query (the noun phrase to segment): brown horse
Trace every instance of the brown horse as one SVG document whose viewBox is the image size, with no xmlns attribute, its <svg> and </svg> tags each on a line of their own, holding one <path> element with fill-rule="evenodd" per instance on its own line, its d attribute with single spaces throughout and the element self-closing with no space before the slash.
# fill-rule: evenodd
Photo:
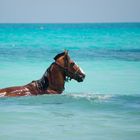
<svg viewBox="0 0 140 140">
<path fill-rule="evenodd" d="M 75 79 L 76 81 L 81 82 L 84 80 L 85 76 L 84 72 L 83 72 L 79 66 L 74 63 L 70 58 L 67 51 L 64 52 L 59 54 L 54 57 L 55 63 L 54 61 L 46 71 L 43 76 L 40 80 L 33 81 L 27 85 L 14 87 L 10 87 L 2 89 L 0 89 L 0 97 L 9 96 L 25 96 L 34 95 L 51 94 L 60 94 L 64 91 L 64 87 L 65 81 L 72 80 L 70 79 Z"/>
</svg>

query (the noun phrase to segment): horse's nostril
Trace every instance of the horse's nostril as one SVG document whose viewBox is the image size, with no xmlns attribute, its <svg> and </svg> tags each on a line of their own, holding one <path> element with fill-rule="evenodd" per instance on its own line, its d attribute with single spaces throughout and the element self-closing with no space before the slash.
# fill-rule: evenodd
<svg viewBox="0 0 140 140">
<path fill-rule="evenodd" d="M 86 75 L 84 73 L 83 75 L 83 79 L 84 79 Z"/>
<path fill-rule="evenodd" d="M 85 74 L 83 74 L 79 77 L 81 77 L 81 81 L 83 81 L 85 78 Z"/>
</svg>

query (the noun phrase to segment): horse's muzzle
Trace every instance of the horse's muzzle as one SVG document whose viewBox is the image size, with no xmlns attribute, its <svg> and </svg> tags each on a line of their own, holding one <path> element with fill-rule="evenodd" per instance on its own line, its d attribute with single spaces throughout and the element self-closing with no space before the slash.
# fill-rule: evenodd
<svg viewBox="0 0 140 140">
<path fill-rule="evenodd" d="M 80 74 L 77 79 L 78 82 L 83 82 L 85 78 L 86 75 L 84 74 Z"/>
</svg>

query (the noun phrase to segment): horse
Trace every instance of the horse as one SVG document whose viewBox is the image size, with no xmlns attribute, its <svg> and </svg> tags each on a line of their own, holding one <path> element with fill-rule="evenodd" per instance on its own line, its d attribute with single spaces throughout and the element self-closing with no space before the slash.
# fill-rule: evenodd
<svg viewBox="0 0 140 140">
<path fill-rule="evenodd" d="M 6 97 L 25 96 L 38 95 L 49 94 L 60 94 L 64 91 L 65 87 L 65 82 L 70 80 L 73 79 L 77 81 L 78 82 L 82 82 L 85 78 L 85 74 L 83 70 L 72 60 L 71 59 L 68 53 L 68 51 L 65 51 L 61 53 L 56 55 L 54 58 L 55 61 L 53 62 L 45 72 L 41 79 L 33 81 L 23 86 L 8 87 L 6 88 L 0 89 L 0 97 Z"/>
</svg>

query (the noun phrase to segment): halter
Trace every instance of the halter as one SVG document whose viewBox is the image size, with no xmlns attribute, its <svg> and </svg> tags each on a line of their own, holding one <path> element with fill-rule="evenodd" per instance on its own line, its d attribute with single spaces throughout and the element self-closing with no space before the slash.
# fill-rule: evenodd
<svg viewBox="0 0 140 140">
<path fill-rule="evenodd" d="M 79 66 L 78 68 L 75 72 L 71 72 L 68 68 L 68 66 L 65 60 L 64 65 L 64 67 L 59 64 L 60 63 L 55 62 L 52 64 L 55 64 L 59 67 L 61 71 L 64 71 L 65 75 L 66 76 L 67 76 L 65 80 L 65 81 L 69 82 L 68 81 L 72 79 L 69 75 L 68 77 L 69 73 L 71 75 L 73 75 L 73 77 L 78 77 Z"/>
<path fill-rule="evenodd" d="M 64 73 L 66 77 L 65 76 L 65 81 L 68 81 L 72 79 L 70 75 L 72 75 L 73 78 L 78 79 L 79 78 L 78 71 L 81 69 L 77 66 L 78 67 L 76 71 L 74 72 L 73 72 L 68 69 L 72 66 L 68 67 L 70 66 L 68 65 L 69 59 L 67 53 L 68 53 L 65 49 L 65 52 L 57 55 L 54 59 L 55 59 L 55 61 L 56 62 L 52 63 L 53 64 L 51 65 L 56 64 L 61 71 L 64 72 Z M 59 57 L 63 56 L 64 54 L 64 66 L 61 65 L 56 61 Z"/>
</svg>

